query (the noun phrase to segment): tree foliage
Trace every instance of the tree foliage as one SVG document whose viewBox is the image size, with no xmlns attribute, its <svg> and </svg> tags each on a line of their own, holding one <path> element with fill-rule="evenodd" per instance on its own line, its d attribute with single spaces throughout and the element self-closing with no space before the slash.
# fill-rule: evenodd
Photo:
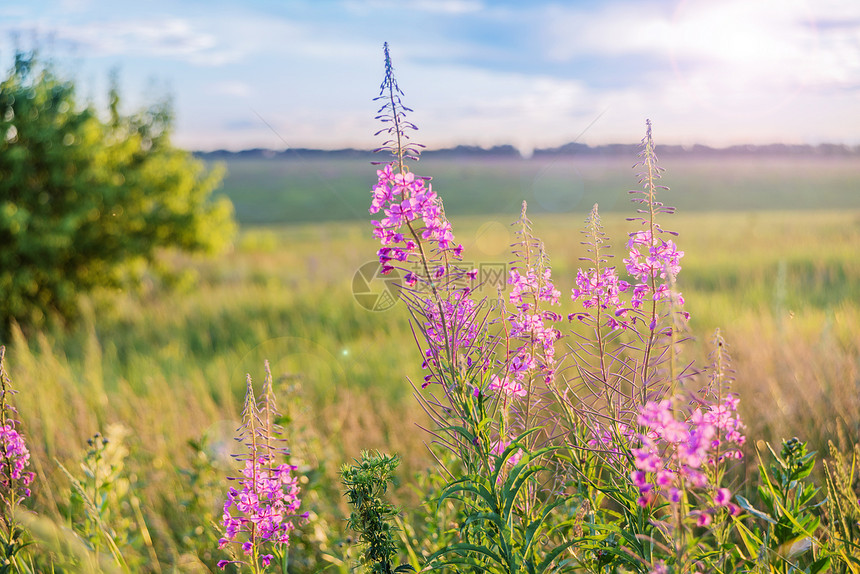
<svg viewBox="0 0 860 574">
<path fill-rule="evenodd" d="M 168 98 L 129 115 L 120 114 L 120 94 L 113 80 L 107 110 L 101 115 L 92 103 L 80 104 L 74 82 L 60 77 L 49 64 L 42 64 L 33 53 L 19 53 L 0 87 L 0 334 L 8 329 L 13 321 L 25 326 L 43 324 L 50 316 L 68 320 L 77 314 L 79 295 L 104 287 L 126 287 L 141 281 L 141 272 L 163 248 L 211 252 L 226 246 L 236 231 L 231 203 L 225 198 L 213 198 L 213 192 L 221 183 L 223 169 L 208 169 L 203 162 L 170 144 L 173 116 Z"/>
</svg>

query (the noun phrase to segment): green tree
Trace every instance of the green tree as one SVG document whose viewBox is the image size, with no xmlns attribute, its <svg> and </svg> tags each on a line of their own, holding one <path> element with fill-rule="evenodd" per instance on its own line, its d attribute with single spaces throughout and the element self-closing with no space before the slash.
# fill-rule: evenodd
<svg viewBox="0 0 860 574">
<path fill-rule="evenodd" d="M 79 104 L 74 82 L 58 76 L 50 64 L 42 64 L 33 53 L 19 52 L 0 89 L 0 336 L 14 321 L 24 326 L 38 326 L 50 318 L 72 319 L 78 314 L 78 296 L 102 287 L 126 287 L 141 281 L 141 271 L 165 248 L 210 252 L 225 247 L 235 234 L 232 205 L 227 198 L 213 198 L 213 191 L 220 185 L 224 169 L 207 169 L 204 163 L 170 144 L 173 116 L 168 98 L 130 115 L 120 114 L 120 94 L 113 80 L 107 110 L 101 117 L 93 104 Z"/>
</svg>

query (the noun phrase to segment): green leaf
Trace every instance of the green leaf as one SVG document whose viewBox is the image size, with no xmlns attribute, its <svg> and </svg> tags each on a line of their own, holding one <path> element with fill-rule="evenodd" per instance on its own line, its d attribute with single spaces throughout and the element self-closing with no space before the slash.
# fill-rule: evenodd
<svg viewBox="0 0 860 574">
<path fill-rule="evenodd" d="M 431 564 L 439 558 L 448 554 L 468 555 L 472 553 L 488 558 L 500 566 L 504 568 L 507 563 L 502 557 L 486 547 L 467 543 L 457 543 L 445 548 L 441 549 L 432 554 L 427 560 L 427 564 Z M 455 562 L 446 561 L 446 564 L 452 564 Z M 437 568 L 435 565 L 433 568 Z"/>
<path fill-rule="evenodd" d="M 757 556 L 759 550 L 764 543 L 761 538 L 754 533 L 737 517 L 732 517 L 736 528 L 747 551 L 748 556 L 744 556 L 745 559 L 749 559 L 752 557 Z"/>
<path fill-rule="evenodd" d="M 541 574 L 547 570 L 553 562 L 557 559 L 560 554 L 578 542 L 574 539 L 566 542 L 563 544 L 555 548 L 546 555 L 543 560 L 538 566 L 536 570 L 536 574 Z"/>
<path fill-rule="evenodd" d="M 817 574 L 821 572 L 830 567 L 830 557 L 822 557 L 817 560 L 811 564 L 808 570 L 809 574 Z"/>
<path fill-rule="evenodd" d="M 466 477 L 448 486 L 441 494 L 437 502 L 437 510 L 442 502 L 449 498 L 451 498 L 453 494 L 461 492 L 467 492 L 472 493 L 484 500 L 487 507 L 498 512 L 496 497 L 493 492 L 484 485 L 477 482 L 471 477 Z"/>
<path fill-rule="evenodd" d="M 743 496 L 738 494 L 736 496 L 739 506 L 754 516 L 755 516 L 772 524 L 776 525 L 777 521 L 767 514 L 757 509 Z"/>
<path fill-rule="evenodd" d="M 461 435 L 467 442 L 471 442 L 477 437 L 463 426 L 457 425 L 449 425 L 451 426 L 440 427 L 440 431 L 453 431 Z"/>
<path fill-rule="evenodd" d="M 506 524 L 497 513 L 489 512 L 470 513 L 463 524 L 471 524 L 474 522 L 480 522 L 487 521 L 493 523 L 497 527 L 500 532 L 506 530 Z"/>
<path fill-rule="evenodd" d="M 791 476 L 792 480 L 801 480 L 807 477 L 813 470 L 815 463 L 814 452 L 807 455 L 801 459 L 802 464 L 800 468 L 796 469 Z"/>
</svg>

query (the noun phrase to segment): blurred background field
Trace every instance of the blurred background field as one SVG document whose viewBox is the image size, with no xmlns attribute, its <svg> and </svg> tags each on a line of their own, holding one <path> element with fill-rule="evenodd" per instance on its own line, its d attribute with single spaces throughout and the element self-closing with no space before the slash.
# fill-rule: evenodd
<svg viewBox="0 0 860 574">
<path fill-rule="evenodd" d="M 231 252 L 211 259 L 163 253 L 164 262 L 180 274 L 176 291 L 152 279 L 140 293 L 103 293 L 88 300 L 84 322 L 70 328 L 15 334 L 6 354 L 21 418 L 36 456 L 36 503 L 62 522 L 64 478 L 49 462 L 55 458 L 73 468 L 91 434 L 121 424 L 130 453 L 125 463 L 132 489 L 144 501 L 142 515 L 151 532 L 153 550 L 173 563 L 216 560 L 217 527 L 198 518 L 217 520 L 235 427 L 241 410 L 246 372 L 260 382 L 265 358 L 271 362 L 295 460 L 304 474 L 305 506 L 315 517 L 296 538 L 297 550 L 337 564 L 344 549 L 332 545 L 344 528 L 336 471 L 365 448 L 397 452 L 404 457 L 403 481 L 433 463 L 424 445 L 429 439 L 409 381 L 421 380 L 420 359 L 402 302 L 381 313 L 362 308 L 352 294 L 355 271 L 376 257 L 367 210 L 375 170 L 365 160 L 230 160 L 223 192 L 234 202 L 242 230 Z M 752 440 L 776 442 L 795 435 L 824 450 L 828 440 L 857 440 L 860 422 L 860 163 L 855 159 L 753 159 L 690 161 L 670 157 L 664 182 L 672 188 L 662 198 L 680 211 L 663 219 L 664 228 L 680 232 L 677 242 L 686 253 L 679 282 L 692 317 L 687 358 L 705 362 L 714 330 L 720 328 L 733 354 L 741 411 Z M 633 210 L 625 191 L 636 187 L 631 157 L 593 160 L 522 161 L 429 159 L 414 166 L 417 173 L 433 176 L 468 262 L 506 264 L 521 200 L 527 200 L 535 231 L 546 243 L 565 312 L 573 309 L 568 297 L 583 250 L 579 231 L 592 204 L 598 202 L 615 252 L 623 256 Z M 414 501 L 414 493 L 402 486 L 397 497 Z"/>
<path fill-rule="evenodd" d="M 603 211 L 629 211 L 627 190 L 636 187 L 630 166 L 636 161 L 634 153 L 617 155 L 538 157 L 529 160 L 502 156 L 424 157 L 413 169 L 418 175 L 431 176 L 434 188 L 443 196 L 447 211 L 453 215 L 502 215 L 504 221 L 518 213 L 523 200 L 528 201 L 531 213 L 587 213 L 597 201 Z M 860 169 L 857 156 L 825 157 L 742 155 L 723 157 L 698 157 L 691 154 L 661 157 L 661 163 L 667 170 L 671 189 L 666 200 L 683 212 L 720 212 L 860 209 Z M 239 221 L 246 224 L 274 224 L 367 219 L 367 191 L 375 182 L 375 174 L 368 162 L 381 159 L 367 154 L 324 157 L 295 149 L 270 158 L 234 155 L 225 160 L 228 171 L 222 191 L 233 200 Z"/>
</svg>

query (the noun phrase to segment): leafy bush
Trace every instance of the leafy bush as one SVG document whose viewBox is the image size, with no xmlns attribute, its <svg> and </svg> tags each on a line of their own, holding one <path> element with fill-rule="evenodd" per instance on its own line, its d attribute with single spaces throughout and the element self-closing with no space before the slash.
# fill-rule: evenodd
<svg viewBox="0 0 860 574">
<path fill-rule="evenodd" d="M 170 143 L 173 118 L 170 103 L 166 100 L 127 116 L 120 113 L 120 95 L 115 85 L 111 88 L 107 118 L 102 118 L 92 104 L 80 105 L 74 82 L 57 76 L 50 65 L 40 63 L 34 54 L 17 53 L 14 65 L 0 85 L 0 245 L 0 332 L 7 332 L 12 321 L 24 326 L 42 324 L 54 315 L 66 320 L 77 316 L 79 295 L 101 287 L 118 287 L 136 284 L 160 248 L 213 251 L 224 246 L 235 233 L 231 204 L 223 197 L 213 201 L 212 194 L 221 181 L 222 169 L 207 170 L 203 163 Z"/>
</svg>

